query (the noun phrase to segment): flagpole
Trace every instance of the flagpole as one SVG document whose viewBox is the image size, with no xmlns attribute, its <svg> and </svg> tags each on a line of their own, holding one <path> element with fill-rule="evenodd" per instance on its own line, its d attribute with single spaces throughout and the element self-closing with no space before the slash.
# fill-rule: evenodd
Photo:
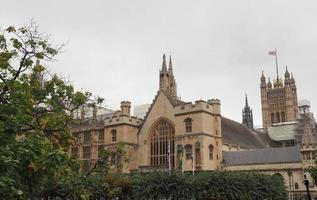
<svg viewBox="0 0 317 200">
<path fill-rule="evenodd" d="M 184 153 L 185 147 L 184 149 L 183 140 L 182 143 L 182 148 L 181 161 L 181 171 L 183 175 L 184 173 L 184 169 L 183 165 L 184 159 Z"/>
<path fill-rule="evenodd" d="M 275 56 L 276 66 L 277 80 L 277 82 L 279 78 L 278 65 L 277 52 L 277 51 L 276 47 L 275 50 Z"/>
</svg>

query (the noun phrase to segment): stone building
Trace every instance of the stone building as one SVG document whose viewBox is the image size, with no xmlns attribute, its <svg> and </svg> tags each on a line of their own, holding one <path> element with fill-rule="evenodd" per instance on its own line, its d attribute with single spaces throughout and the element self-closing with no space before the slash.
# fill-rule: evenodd
<svg viewBox="0 0 317 200">
<path fill-rule="evenodd" d="M 255 171 L 263 173 L 275 174 L 283 178 L 292 198 L 303 196 L 304 191 L 303 176 L 305 167 L 312 165 L 315 158 L 314 152 L 316 148 L 315 142 L 310 142 L 316 135 L 316 127 L 312 116 L 305 107 L 301 107 L 300 116 L 297 112 L 297 99 L 295 82 L 286 69 L 284 85 L 279 78 L 274 83 L 274 89 L 269 80 L 267 84 L 263 73 L 261 79 L 261 90 L 263 119 L 264 125 L 268 128 L 281 122 L 290 122 L 295 121 L 296 139 L 298 146 L 272 148 L 277 144 L 268 133 L 258 133 L 248 128 L 244 125 L 227 118 L 221 115 L 221 103 L 219 99 L 198 100 L 194 102 L 185 102 L 178 97 L 175 77 L 171 57 L 167 66 L 165 54 L 159 74 L 159 85 L 158 90 L 144 117 L 140 118 L 133 116 L 131 112 L 131 101 L 121 101 L 120 110 L 99 114 L 96 109 L 91 116 L 85 117 L 82 124 L 73 128 L 73 134 L 76 142 L 69 151 L 71 155 L 83 161 L 83 170 L 88 170 L 89 166 L 86 161 L 97 162 L 100 150 L 107 148 L 111 153 L 111 163 L 115 164 L 118 159 L 115 149 L 119 144 L 123 144 L 129 160 L 123 162 L 122 171 L 128 173 L 146 172 L 157 169 L 162 170 L 175 170 L 185 172 L 191 172 L 197 170 L 206 170 L 210 171 L 219 170 Z M 312 195 L 317 198 L 317 189 L 311 184 Z"/>
<path fill-rule="evenodd" d="M 277 175 L 283 179 L 288 189 L 290 198 L 291 199 L 299 200 L 304 198 L 306 191 L 305 185 L 303 184 L 304 180 L 305 168 L 313 166 L 316 159 L 317 141 L 316 122 L 313 117 L 313 115 L 309 110 L 309 103 L 304 103 L 299 105 L 299 116 L 294 126 L 294 130 L 296 138 L 296 146 L 288 147 L 257 149 L 235 152 L 224 152 L 223 155 L 224 159 L 223 164 L 223 169 L 228 170 L 258 172 Z M 314 200 L 317 199 L 317 189 L 312 179 L 311 178 L 309 187 Z M 309 177 L 309 174 L 305 174 Z"/>
<path fill-rule="evenodd" d="M 284 81 L 277 75 L 276 80 L 273 79 L 273 85 L 269 77 L 267 82 L 265 77 L 263 72 L 262 72 L 260 88 L 261 88 L 261 96 L 262 116 L 263 126 L 264 130 L 276 123 L 291 122 L 296 121 L 298 113 L 297 92 L 295 81 L 292 74 L 289 73 L 287 67 L 284 76 L 285 77 Z"/>
<path fill-rule="evenodd" d="M 242 124 L 243 124 L 247 127 L 252 130 L 254 129 L 253 120 L 253 115 L 252 110 L 248 104 L 248 99 L 246 94 L 245 99 L 245 105 L 242 111 Z"/>
</svg>

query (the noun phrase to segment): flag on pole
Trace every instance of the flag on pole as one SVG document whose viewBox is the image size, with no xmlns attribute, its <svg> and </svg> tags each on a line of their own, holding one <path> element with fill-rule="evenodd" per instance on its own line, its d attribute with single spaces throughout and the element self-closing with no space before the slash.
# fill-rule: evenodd
<svg viewBox="0 0 317 200">
<path fill-rule="evenodd" d="M 278 80 L 279 79 L 278 76 L 279 78 L 278 67 L 277 52 L 277 51 L 275 48 L 273 51 L 269 51 L 268 54 L 271 55 L 275 56 L 276 67 L 277 79 Z"/>
<path fill-rule="evenodd" d="M 268 53 L 269 55 L 273 55 L 276 56 L 276 51 L 275 50 L 273 51 L 269 51 Z"/>
</svg>

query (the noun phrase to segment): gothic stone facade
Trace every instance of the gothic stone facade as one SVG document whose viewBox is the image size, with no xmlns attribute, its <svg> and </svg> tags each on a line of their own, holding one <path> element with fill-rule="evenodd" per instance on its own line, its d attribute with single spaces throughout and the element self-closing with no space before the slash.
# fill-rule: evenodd
<svg viewBox="0 0 317 200">
<path fill-rule="evenodd" d="M 127 101 L 121 102 L 121 110 L 100 119 L 97 117 L 87 120 L 86 124 L 74 128 L 74 136 L 78 138 L 79 145 L 72 148 L 71 152 L 80 159 L 97 161 L 98 157 L 98 152 L 105 147 L 112 149 L 120 143 L 124 143 L 126 152 L 128 153 L 129 161 L 124 163 L 123 168 L 123 172 L 139 171 L 147 171 L 157 168 L 169 170 L 168 168 L 186 171 L 191 171 L 193 168 L 199 170 L 215 170 L 220 169 L 222 159 L 222 145 L 220 101 L 217 99 L 213 99 L 205 101 L 200 100 L 193 103 L 183 102 L 177 97 L 176 82 L 173 73 L 172 62 L 170 57 L 168 69 L 167 68 L 165 54 L 163 60 L 162 67 L 160 71 L 160 87 L 144 119 L 139 119 L 131 115 L 130 111 L 131 103 Z"/>
<path fill-rule="evenodd" d="M 290 192 L 291 197 L 301 196 L 304 192 L 303 177 L 305 166 L 312 164 L 315 159 L 313 152 L 317 149 L 315 144 L 300 145 L 299 147 L 277 148 L 272 149 L 263 137 L 256 134 L 243 125 L 221 116 L 221 107 L 219 99 L 201 100 L 195 101 L 194 103 L 181 101 L 177 96 L 176 83 L 173 73 L 171 58 L 167 70 L 165 54 L 159 75 L 160 79 L 159 89 L 145 117 L 140 119 L 131 115 L 131 104 L 128 100 L 121 102 L 121 110 L 98 116 L 95 111 L 93 117 L 85 118 L 84 123 L 74 128 L 73 133 L 76 143 L 68 152 L 72 155 L 83 161 L 83 169 L 87 170 L 89 166 L 85 166 L 86 161 L 97 162 L 100 150 L 106 148 L 111 151 L 111 162 L 115 164 L 116 160 L 115 148 L 119 143 L 123 143 L 129 162 L 123 161 L 122 172 L 146 172 L 154 169 L 190 171 L 195 170 L 223 170 L 254 171 L 280 175 L 284 180 Z M 291 121 L 296 120 L 297 112 L 297 100 L 295 80 L 286 72 L 284 86 L 278 78 L 273 89 L 269 80 L 267 84 L 263 74 L 261 78 L 261 91 L 263 115 L 263 122 L 266 127 L 278 121 Z M 313 195 L 317 197 L 317 190 L 312 183 L 311 188 Z M 306 133 L 302 132 L 301 137 L 305 137 Z"/>
<path fill-rule="evenodd" d="M 266 78 L 262 72 L 260 88 L 261 88 L 261 96 L 262 114 L 263 126 L 264 130 L 271 126 L 275 123 L 280 123 L 285 122 L 296 121 L 298 113 L 297 91 L 295 81 L 292 74 L 291 76 L 286 67 L 284 83 L 281 78 L 277 75 L 276 81 L 273 78 L 273 87 L 269 77 L 266 83 Z"/>
</svg>

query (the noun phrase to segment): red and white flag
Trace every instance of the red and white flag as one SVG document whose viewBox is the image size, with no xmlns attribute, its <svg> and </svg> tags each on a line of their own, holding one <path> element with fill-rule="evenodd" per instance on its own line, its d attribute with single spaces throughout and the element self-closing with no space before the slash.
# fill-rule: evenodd
<svg viewBox="0 0 317 200">
<path fill-rule="evenodd" d="M 268 53 L 269 55 L 273 55 L 276 56 L 276 51 L 275 50 L 273 51 L 269 51 Z"/>
</svg>

